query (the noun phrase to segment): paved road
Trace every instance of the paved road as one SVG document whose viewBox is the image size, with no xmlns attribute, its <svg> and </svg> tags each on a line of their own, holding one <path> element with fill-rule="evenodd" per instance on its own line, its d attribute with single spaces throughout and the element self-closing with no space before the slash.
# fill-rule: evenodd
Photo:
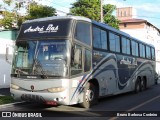
<svg viewBox="0 0 160 120">
<path fill-rule="evenodd" d="M 160 84 L 159 84 L 147 89 L 147 90 L 137 94 L 130 93 L 104 98 L 99 100 L 99 104 L 94 106 L 90 109 L 87 110 L 76 105 L 72 106 L 56 106 L 58 107 L 53 106 L 49 106 L 37 104 L 29 103 L 24 103 L 13 105 L 6 106 L 2 106 L 0 107 L 0 111 L 21 111 L 40 112 L 43 116 L 46 113 L 50 116 L 59 118 L 62 117 L 61 119 L 66 119 L 66 117 L 70 117 L 69 119 L 78 119 L 82 120 L 82 119 L 86 120 L 91 119 L 97 119 L 98 116 L 100 120 L 101 119 L 112 119 L 110 120 L 119 119 L 121 120 L 126 119 L 136 119 L 133 117 L 121 117 L 116 115 L 121 112 L 122 110 L 124 114 L 120 114 L 124 116 L 126 112 L 133 113 L 139 111 L 141 111 L 137 113 L 140 114 L 141 112 L 145 113 L 149 112 L 157 114 L 159 110 L 159 116 L 160 114 Z M 142 119 L 146 120 L 150 119 L 153 120 L 160 119 L 160 117 L 147 117 L 147 119 L 143 117 Z M 140 119 L 140 117 L 137 117 L 136 120 Z M 113 116 L 107 114 L 114 114 Z"/>
</svg>

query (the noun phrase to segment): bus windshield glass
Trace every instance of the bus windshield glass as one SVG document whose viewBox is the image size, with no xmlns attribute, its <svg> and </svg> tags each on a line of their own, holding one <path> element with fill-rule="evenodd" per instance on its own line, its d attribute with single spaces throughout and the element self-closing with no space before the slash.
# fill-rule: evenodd
<svg viewBox="0 0 160 120">
<path fill-rule="evenodd" d="M 68 67 L 67 62 L 68 54 L 68 47 L 67 49 L 68 40 L 44 40 L 34 41 L 28 40 L 30 41 L 17 41 L 16 44 L 16 48 L 14 57 L 12 70 L 12 74 L 23 75 L 42 75 L 56 77 L 66 77 L 68 74 Z"/>
</svg>

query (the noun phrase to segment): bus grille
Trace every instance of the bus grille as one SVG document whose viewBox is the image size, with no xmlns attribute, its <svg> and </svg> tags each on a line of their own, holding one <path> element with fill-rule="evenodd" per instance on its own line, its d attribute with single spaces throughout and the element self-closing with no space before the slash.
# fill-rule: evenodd
<svg viewBox="0 0 160 120">
<path fill-rule="evenodd" d="M 21 97 L 22 100 L 32 102 L 45 102 L 44 98 L 41 96 L 29 94 L 23 94 Z"/>
</svg>

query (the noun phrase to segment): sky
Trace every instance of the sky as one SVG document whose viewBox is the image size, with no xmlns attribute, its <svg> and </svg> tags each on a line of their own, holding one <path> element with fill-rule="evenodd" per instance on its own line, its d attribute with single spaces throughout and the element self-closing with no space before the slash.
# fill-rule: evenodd
<svg viewBox="0 0 160 120">
<path fill-rule="evenodd" d="M 136 18 L 143 19 L 147 20 L 149 22 L 155 26 L 160 29 L 160 0 L 103 0 L 103 4 L 111 4 L 116 5 L 117 8 L 124 7 L 132 7 L 136 10 L 137 16 L 136 14 Z M 41 0 L 42 4 L 50 5 L 60 11 L 67 12 L 67 13 L 69 12 L 69 8 L 73 7 L 72 6 L 71 4 L 75 2 L 77 0 Z"/>
<path fill-rule="evenodd" d="M 136 14 L 137 13 L 135 17 L 140 19 L 144 19 L 146 20 L 155 26 L 160 29 L 160 0 L 103 0 L 103 4 L 111 4 L 116 5 L 117 8 L 124 7 L 132 7 L 136 10 Z M 55 8 L 59 11 L 60 11 L 61 15 L 64 15 L 63 12 L 65 13 L 69 13 L 69 8 L 73 7 L 72 6 L 72 3 L 76 2 L 76 0 L 34 0 L 44 5 L 46 5 L 51 6 Z M 15 0 L 18 1 L 24 1 L 22 0 Z M 24 0 L 27 1 L 32 1 L 30 0 Z M 0 4 L 1 2 L 3 0 L 0 0 Z"/>
</svg>

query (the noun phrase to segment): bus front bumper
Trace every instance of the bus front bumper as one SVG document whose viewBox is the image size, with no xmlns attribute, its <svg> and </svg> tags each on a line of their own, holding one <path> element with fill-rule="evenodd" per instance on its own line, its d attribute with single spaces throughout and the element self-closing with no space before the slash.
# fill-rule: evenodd
<svg viewBox="0 0 160 120">
<path fill-rule="evenodd" d="M 38 92 L 30 91 L 16 90 L 11 88 L 10 90 L 11 94 L 12 97 L 16 100 L 21 101 L 34 102 L 38 103 L 36 102 L 42 103 L 54 105 L 60 104 L 63 105 L 69 105 L 69 101 L 67 97 L 66 91 L 56 93 L 44 92 Z"/>
</svg>

